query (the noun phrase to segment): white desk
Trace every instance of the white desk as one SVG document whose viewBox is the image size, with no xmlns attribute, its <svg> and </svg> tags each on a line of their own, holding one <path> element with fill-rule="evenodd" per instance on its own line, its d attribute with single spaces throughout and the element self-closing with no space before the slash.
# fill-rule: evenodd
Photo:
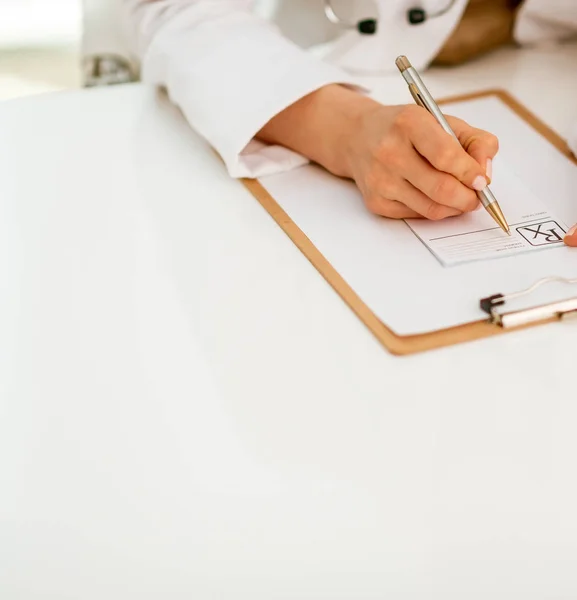
<svg viewBox="0 0 577 600">
<path fill-rule="evenodd" d="M 0 106 L 0 597 L 6 600 L 121 599 L 270 600 L 274 599 L 523 600 L 577 598 L 577 485 L 574 474 L 577 451 L 576 324 L 560 324 L 402 360 L 388 355 L 252 197 L 226 175 L 219 161 L 168 104 L 147 87 L 135 86 L 14 101 Z M 508 88 L 560 132 L 569 125 L 577 77 L 571 90 L 543 85 L 557 80 L 548 54 L 504 52 L 458 71 L 432 71 L 429 81 L 437 94 L 510 84 Z M 559 67 L 575 68 L 577 45 L 559 54 Z"/>
</svg>

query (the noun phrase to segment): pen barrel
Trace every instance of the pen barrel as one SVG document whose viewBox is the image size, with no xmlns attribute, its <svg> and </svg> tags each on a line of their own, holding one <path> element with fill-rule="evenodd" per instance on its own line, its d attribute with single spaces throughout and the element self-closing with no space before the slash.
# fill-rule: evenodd
<svg viewBox="0 0 577 600">
<path fill-rule="evenodd" d="M 486 208 L 493 204 L 497 203 L 496 199 L 489 187 L 488 186 L 482 191 L 477 191 L 477 195 L 483 206 Z"/>
<path fill-rule="evenodd" d="M 432 96 L 425 85 L 420 76 L 405 56 L 399 56 L 395 62 L 408 86 L 411 94 L 417 104 L 425 108 L 435 119 L 443 129 L 447 133 L 460 143 L 459 139 L 454 132 Z M 499 205 L 496 199 L 490 189 L 487 187 L 482 191 L 476 193 L 483 206 L 504 231 L 510 235 L 510 229 Z"/>
<path fill-rule="evenodd" d="M 458 138 L 450 126 L 445 117 L 427 88 L 416 70 L 411 66 L 403 71 L 402 75 L 412 91 L 414 97 L 415 93 L 420 100 L 420 104 L 429 112 L 430 112 L 445 132 L 458 141 Z"/>
<path fill-rule="evenodd" d="M 402 74 L 416 102 L 425 108 L 436 120 L 443 129 L 447 133 L 455 139 L 459 141 L 456 135 L 450 126 L 442 112 L 424 84 L 417 71 L 411 66 L 403 70 Z M 491 204 L 498 203 L 491 190 L 487 187 L 484 191 L 477 192 L 477 196 L 484 207 L 488 208 Z"/>
</svg>

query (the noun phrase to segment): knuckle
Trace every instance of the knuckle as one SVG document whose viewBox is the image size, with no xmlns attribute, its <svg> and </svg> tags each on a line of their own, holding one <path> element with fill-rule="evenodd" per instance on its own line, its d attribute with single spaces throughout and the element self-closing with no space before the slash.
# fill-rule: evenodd
<svg viewBox="0 0 577 600">
<path fill-rule="evenodd" d="M 385 217 L 391 219 L 399 219 L 399 213 L 396 202 L 386 201 L 382 203 L 380 210 L 380 216 Z"/>
<path fill-rule="evenodd" d="M 440 148 L 437 154 L 436 163 L 439 169 L 443 171 L 448 172 L 452 170 L 455 166 L 458 159 L 458 150 L 454 148 L 453 144 L 444 144 L 442 148 Z"/>
<path fill-rule="evenodd" d="M 437 180 L 434 185 L 433 192 L 431 197 L 438 202 L 445 203 L 448 201 L 455 201 L 459 190 L 459 185 L 456 179 L 449 176 L 442 176 L 437 178 Z"/>
<path fill-rule="evenodd" d="M 424 216 L 428 219 L 433 221 L 437 221 L 443 219 L 446 215 L 446 209 L 441 205 L 433 201 L 431 201 L 425 212 Z"/>
<path fill-rule="evenodd" d="M 377 149 L 376 154 L 376 160 L 384 165 L 391 166 L 397 164 L 399 160 L 400 150 L 400 146 L 399 142 L 389 137 L 383 140 L 382 140 Z"/>
<path fill-rule="evenodd" d="M 466 146 L 467 151 L 474 146 L 478 150 L 493 156 L 498 153 L 499 147 L 499 140 L 495 135 L 485 131 L 483 131 L 475 137 L 467 147 Z"/>
<path fill-rule="evenodd" d="M 386 199 L 376 194 L 369 197 L 366 201 L 367 209 L 373 214 L 384 217 L 391 218 L 398 218 L 398 209 L 397 207 L 398 203 L 394 201 Z"/>
<path fill-rule="evenodd" d="M 479 201 L 477 195 L 471 190 L 467 189 L 464 198 L 462 202 L 462 207 L 464 211 L 469 212 L 473 211 L 478 207 Z"/>
<path fill-rule="evenodd" d="M 406 131 L 410 129 L 415 120 L 419 118 L 420 114 L 419 106 L 414 105 L 406 105 L 401 108 L 395 116 L 393 122 L 394 126 L 402 131 Z"/>
<path fill-rule="evenodd" d="M 369 196 L 365 196 L 365 205 L 369 211 L 376 214 L 378 211 L 378 206 L 377 197 L 372 194 L 367 195 Z"/>
<path fill-rule="evenodd" d="M 370 194 L 365 197 L 365 204 L 367 208 L 371 213 L 376 214 L 381 214 L 381 200 L 378 195 L 374 194 Z"/>
<path fill-rule="evenodd" d="M 381 157 L 382 163 L 390 172 L 394 173 L 398 173 L 402 168 L 405 162 L 404 157 L 405 153 L 403 152 L 402 147 L 398 145 L 396 146 L 388 145 L 383 151 L 383 153 Z"/>
<path fill-rule="evenodd" d="M 377 170 L 372 168 L 367 171 L 364 178 L 365 182 L 365 188 L 371 193 L 375 191 L 378 185 L 379 181 Z"/>
<path fill-rule="evenodd" d="M 389 177 L 383 177 L 380 182 L 378 188 L 380 194 L 383 198 L 388 199 L 393 199 L 397 187 L 393 179 Z"/>
<path fill-rule="evenodd" d="M 442 205 L 448 205 L 462 211 L 469 212 L 477 208 L 478 200 L 475 192 L 462 184 L 452 176 L 439 177 L 435 185 L 431 198 L 438 203 Z"/>
<path fill-rule="evenodd" d="M 370 197 L 381 198 L 390 198 L 394 191 L 395 185 L 392 177 L 388 174 L 379 169 L 371 169 L 365 177 L 365 186 Z"/>
<path fill-rule="evenodd" d="M 488 143 L 492 149 L 495 153 L 499 150 L 499 140 L 496 136 L 492 134 L 488 134 Z"/>
<path fill-rule="evenodd" d="M 490 147 L 498 147 L 499 142 L 497 136 L 487 131 L 483 130 L 479 130 L 478 137 L 479 141 L 483 144 Z"/>
<path fill-rule="evenodd" d="M 388 203 L 384 217 L 385 216 L 391 219 L 400 219 L 407 218 L 411 213 L 406 206 L 399 202 L 395 201 Z"/>
</svg>

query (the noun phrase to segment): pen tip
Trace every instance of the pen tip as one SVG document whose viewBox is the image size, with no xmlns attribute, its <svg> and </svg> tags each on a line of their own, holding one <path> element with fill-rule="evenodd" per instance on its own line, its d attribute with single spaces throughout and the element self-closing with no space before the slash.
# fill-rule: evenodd
<svg viewBox="0 0 577 600">
<path fill-rule="evenodd" d="M 494 220 L 507 235 L 511 236 L 510 228 L 505 218 L 497 201 L 493 201 L 485 207 Z"/>
</svg>

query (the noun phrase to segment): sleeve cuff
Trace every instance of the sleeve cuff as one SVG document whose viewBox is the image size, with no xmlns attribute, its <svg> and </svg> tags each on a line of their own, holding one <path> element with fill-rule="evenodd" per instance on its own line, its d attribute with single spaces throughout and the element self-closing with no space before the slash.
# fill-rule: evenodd
<svg viewBox="0 0 577 600">
<path fill-rule="evenodd" d="M 366 92 L 352 76 L 316 58 L 286 39 L 270 24 L 244 12 L 233 13 L 186 28 L 186 13 L 180 13 L 178 23 L 168 24 L 156 33 L 143 59 L 143 80 L 165 86 L 172 100 L 179 106 L 192 127 L 200 133 L 222 157 L 232 177 L 258 177 L 291 169 L 308 163 L 306 158 L 280 146 L 268 146 L 255 140 L 255 136 L 270 119 L 301 98 L 329 84 L 343 84 Z"/>
</svg>

